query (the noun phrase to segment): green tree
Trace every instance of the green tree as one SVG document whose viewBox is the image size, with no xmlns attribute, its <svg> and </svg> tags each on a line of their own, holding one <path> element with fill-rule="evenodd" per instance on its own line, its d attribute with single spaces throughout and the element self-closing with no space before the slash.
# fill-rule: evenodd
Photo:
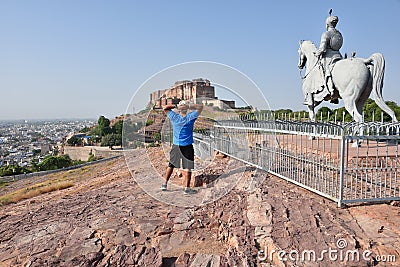
<svg viewBox="0 0 400 267">
<path fill-rule="evenodd" d="M 364 120 L 367 121 L 373 121 L 371 120 L 377 121 L 381 121 L 382 117 L 384 122 L 391 122 L 392 118 L 377 105 L 376 102 L 371 99 L 368 99 L 363 109 L 364 115 Z M 397 118 L 399 118 L 400 112 L 400 108 L 395 102 L 391 101 L 386 101 L 385 103 L 394 111 Z"/>
<path fill-rule="evenodd" d="M 8 176 L 22 174 L 26 173 L 30 173 L 31 171 L 28 169 L 24 167 L 22 167 L 18 165 L 11 164 L 11 165 L 1 167 L 0 170 L 0 176 Z"/>
<path fill-rule="evenodd" d="M 122 140 L 121 135 L 115 134 L 108 134 L 102 137 L 101 146 L 107 146 L 111 149 L 113 149 L 113 146 L 119 146 L 122 144 Z"/>
<path fill-rule="evenodd" d="M 98 125 L 89 132 L 89 134 L 95 139 L 91 139 L 95 142 L 96 142 L 96 136 L 100 136 L 101 137 L 112 132 L 112 130 L 110 126 L 110 120 L 104 116 L 103 115 L 99 117 L 98 121 Z"/>
<path fill-rule="evenodd" d="M 43 162 L 38 165 L 40 170 L 42 171 L 59 169 L 62 168 L 69 167 L 73 165 L 73 162 L 69 156 L 70 155 L 65 155 L 61 156 L 49 156 L 44 159 Z"/>
<path fill-rule="evenodd" d="M 100 136 L 104 136 L 111 133 L 112 131 L 110 127 L 110 120 L 107 118 L 103 116 L 100 116 L 99 120 L 98 118 L 98 122 L 99 134 Z"/>
<path fill-rule="evenodd" d="M 93 136 L 103 136 L 107 134 L 111 133 L 112 129 L 110 127 L 110 120 L 104 116 L 100 116 L 98 120 L 98 122 L 97 126 L 90 131 L 89 134 Z"/>
<path fill-rule="evenodd" d="M 31 164 L 31 169 L 34 173 L 35 172 L 39 171 L 38 160 L 39 159 L 34 158 L 33 159 L 32 158 L 30 162 Z"/>
<path fill-rule="evenodd" d="M 40 155 L 41 151 L 41 149 L 33 149 L 32 152 L 34 157 L 38 155 Z"/>
<path fill-rule="evenodd" d="M 52 155 L 54 156 L 58 156 L 59 152 L 59 151 L 56 147 L 53 151 Z"/>
<path fill-rule="evenodd" d="M 101 128 L 108 127 L 110 126 L 110 120 L 104 116 L 102 115 L 101 115 L 98 120 L 98 126 L 103 127 Z"/>
<path fill-rule="evenodd" d="M 91 130 L 90 129 L 89 127 L 85 127 L 81 129 L 80 132 L 83 133 L 87 133 Z"/>
<path fill-rule="evenodd" d="M 321 107 L 318 111 L 316 115 L 316 120 L 319 121 L 321 120 L 321 116 L 322 117 L 322 121 L 325 122 L 328 120 L 328 116 L 329 114 L 329 119 L 331 119 L 333 114 L 333 112 L 330 108 L 326 107 Z"/>
<path fill-rule="evenodd" d="M 345 108 L 346 107 L 343 107 L 333 110 L 333 114 L 337 113 L 337 121 L 343 121 L 343 117 L 345 123 L 347 122 L 351 122 L 353 119 L 351 115 L 349 114 Z"/>
<path fill-rule="evenodd" d="M 81 146 L 82 144 L 82 139 L 77 137 L 78 136 L 73 136 L 67 140 L 67 144 L 71 145 L 72 146 Z"/>
<path fill-rule="evenodd" d="M 112 132 L 116 134 L 122 135 L 123 125 L 124 124 L 122 120 L 119 120 L 119 121 L 115 123 L 112 127 Z"/>
<path fill-rule="evenodd" d="M 381 121 L 383 115 L 383 121 L 386 122 L 391 122 L 392 118 L 387 114 L 376 104 L 374 100 L 370 99 L 368 99 L 363 107 L 364 119 L 365 122 L 376 121 Z M 345 118 L 344 121 L 347 122 L 352 122 L 353 120 L 352 116 L 348 113 L 344 107 L 342 107 L 332 111 L 333 113 L 337 112 L 337 120 L 339 121 L 343 120 L 343 113 L 345 114 Z M 391 101 L 386 101 L 386 103 L 395 113 L 397 118 L 399 119 L 400 117 L 400 108 L 395 102 Z"/>
</svg>

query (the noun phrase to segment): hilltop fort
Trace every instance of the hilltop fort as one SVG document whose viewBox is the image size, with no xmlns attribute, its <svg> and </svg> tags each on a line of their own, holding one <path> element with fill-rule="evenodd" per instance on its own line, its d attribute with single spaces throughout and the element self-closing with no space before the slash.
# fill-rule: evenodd
<svg viewBox="0 0 400 267">
<path fill-rule="evenodd" d="M 202 103 L 208 105 L 212 105 L 221 109 L 224 109 L 224 107 L 235 108 L 235 101 L 231 100 L 222 100 L 215 96 L 215 88 L 211 84 L 209 80 L 201 78 L 198 78 L 191 81 L 187 80 L 180 81 L 176 81 L 172 87 L 155 91 L 150 94 L 150 102 L 156 109 L 161 108 L 162 105 L 173 104 L 177 104 L 181 100 L 187 100 L 192 101 L 195 103 L 200 103 L 200 99 L 202 99 Z"/>
</svg>

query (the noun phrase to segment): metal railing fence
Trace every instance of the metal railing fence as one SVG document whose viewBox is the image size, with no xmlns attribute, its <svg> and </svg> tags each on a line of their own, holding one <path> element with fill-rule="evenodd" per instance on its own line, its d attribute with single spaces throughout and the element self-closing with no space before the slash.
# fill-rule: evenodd
<svg viewBox="0 0 400 267">
<path fill-rule="evenodd" d="M 400 123 L 371 122 L 361 124 L 357 123 L 339 124 L 323 122 L 315 123 L 304 121 L 267 120 L 219 120 L 209 132 L 195 134 L 195 143 L 198 148 L 196 153 L 211 153 L 216 150 L 289 181 L 318 194 L 333 200 L 340 206 L 346 203 L 400 200 L 399 161 L 398 145 L 400 137 Z"/>
</svg>

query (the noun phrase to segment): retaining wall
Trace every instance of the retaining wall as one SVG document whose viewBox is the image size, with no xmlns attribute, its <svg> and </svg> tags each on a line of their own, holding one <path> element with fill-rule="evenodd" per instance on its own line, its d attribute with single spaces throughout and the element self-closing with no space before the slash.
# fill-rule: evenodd
<svg viewBox="0 0 400 267">
<path fill-rule="evenodd" d="M 90 152 L 97 158 L 107 158 L 115 156 L 122 155 L 122 150 L 112 150 L 107 147 L 90 146 L 78 147 L 65 146 L 64 149 L 64 154 L 68 154 L 72 160 L 78 160 L 87 161 L 89 156 Z"/>
</svg>

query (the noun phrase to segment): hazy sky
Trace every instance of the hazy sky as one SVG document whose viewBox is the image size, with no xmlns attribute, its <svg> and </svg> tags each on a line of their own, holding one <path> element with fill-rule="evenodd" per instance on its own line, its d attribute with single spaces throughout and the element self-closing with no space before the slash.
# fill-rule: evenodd
<svg viewBox="0 0 400 267">
<path fill-rule="evenodd" d="M 386 69 L 383 93 L 385 100 L 392 100 L 400 103 L 399 83 L 400 79 L 399 27 L 400 1 L 391 0 L 379 1 L 354 0 L 316 1 L 149 1 L 54 0 L 10 1 L 0 0 L 0 89 L 1 94 L 0 119 L 65 118 L 96 118 L 100 115 L 111 117 L 124 113 L 133 94 L 149 77 L 163 69 L 179 63 L 194 61 L 212 61 L 232 66 L 250 77 L 261 89 L 273 109 L 281 108 L 304 109 L 298 68 L 298 40 L 307 39 L 319 44 L 321 34 L 325 29 L 325 19 L 330 8 L 339 16 L 338 28 L 344 36 L 344 45 L 340 51 L 350 53 L 355 50 L 358 57 L 368 57 L 375 52 L 382 52 L 386 60 Z M 186 80 L 199 77 L 181 77 Z"/>
</svg>

